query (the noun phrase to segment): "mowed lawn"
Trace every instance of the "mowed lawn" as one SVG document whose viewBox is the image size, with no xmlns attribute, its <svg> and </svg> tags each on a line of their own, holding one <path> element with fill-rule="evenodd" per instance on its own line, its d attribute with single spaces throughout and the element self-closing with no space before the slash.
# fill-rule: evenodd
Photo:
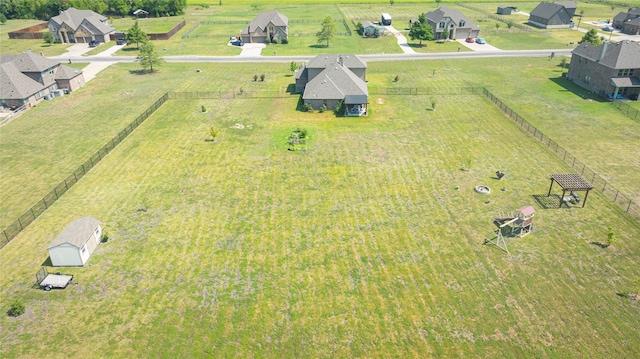
<svg viewBox="0 0 640 359">
<path fill-rule="evenodd" d="M 298 99 L 172 100 L 165 104 L 62 198 L 0 252 L 2 299 L 22 298 L 28 311 L 17 319 L 1 316 L 2 357 L 295 357 L 582 357 L 635 357 L 640 355 L 640 303 L 622 297 L 639 275 L 640 226 L 596 191 L 591 194 L 586 208 L 544 209 L 532 197 L 547 194 L 549 173 L 571 171 L 482 98 L 476 96 L 454 95 L 446 96 L 372 96 L 369 118 L 334 118 L 332 114 L 293 112 Z M 59 291 L 46 292 L 32 289 L 34 274 L 47 257 L 46 246 L 69 221 L 88 214 L 100 219 L 111 238 L 100 246 L 85 268 L 64 268 L 61 272 L 74 274 L 78 284 Z M 481 242 L 493 229 L 492 218 L 529 204 L 536 208 L 534 234 L 510 241 L 510 255 Z M 308 129 L 310 139 L 306 152 L 287 152 L 286 136 L 297 127 Z M 590 242 L 604 242 L 608 226 L 615 230 L 619 241 L 607 250 Z M 496 168 L 510 168 L 502 182 L 491 178 Z M 480 183 L 492 187 L 489 195 L 476 194 L 472 188 Z M 212 124 L 221 131 L 217 143 L 207 141 Z M 436 111 L 429 111 L 431 99 L 437 101 Z M 459 169 L 471 159 L 470 172 Z M 50 350 L 64 341 L 61 350 Z"/>
</svg>

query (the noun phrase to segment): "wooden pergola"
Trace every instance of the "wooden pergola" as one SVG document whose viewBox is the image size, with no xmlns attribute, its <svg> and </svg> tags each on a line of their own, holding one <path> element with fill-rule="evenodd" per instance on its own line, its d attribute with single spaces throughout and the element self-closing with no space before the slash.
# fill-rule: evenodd
<svg viewBox="0 0 640 359">
<path fill-rule="evenodd" d="M 589 191 L 595 187 L 584 179 L 581 175 L 577 174 L 552 174 L 550 177 L 551 183 L 547 197 L 550 196 L 554 181 L 559 184 L 562 188 L 563 192 L 561 197 L 560 202 L 559 208 L 561 208 L 563 202 L 564 202 L 566 191 L 570 191 L 570 193 L 581 191 L 586 191 L 585 198 L 584 198 L 582 207 L 585 207 Z"/>
</svg>

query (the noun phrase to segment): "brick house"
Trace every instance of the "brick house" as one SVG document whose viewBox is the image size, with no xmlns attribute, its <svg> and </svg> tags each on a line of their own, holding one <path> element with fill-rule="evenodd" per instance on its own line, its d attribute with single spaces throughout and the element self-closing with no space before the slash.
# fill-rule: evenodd
<svg viewBox="0 0 640 359">
<path fill-rule="evenodd" d="M 296 92 L 303 92 L 302 101 L 317 110 L 324 106 L 329 110 L 333 109 L 342 102 L 347 116 L 363 116 L 367 114 L 368 100 L 368 90 L 366 82 L 366 63 L 355 55 L 351 54 L 345 55 L 326 54 L 317 56 L 309 61 L 303 69 L 297 71 L 295 75 L 296 83 Z"/>
<path fill-rule="evenodd" d="M 48 22 L 48 28 L 50 33 L 54 36 L 55 40 L 64 43 L 88 43 L 93 40 L 103 43 L 110 42 L 110 34 L 115 33 L 115 28 L 107 22 L 107 18 L 90 10 L 79 10 L 74 8 L 70 8 L 60 12 L 60 15 L 52 17 Z"/>
<path fill-rule="evenodd" d="M 627 12 L 620 12 L 613 18 L 612 25 L 615 28 L 621 30 L 626 33 L 625 26 L 627 23 L 640 18 L 640 8 L 629 8 Z M 634 22 L 628 29 L 633 36 L 639 34 L 633 31 L 636 26 Z"/>
<path fill-rule="evenodd" d="M 458 10 L 445 7 L 441 7 L 431 12 L 425 13 L 425 15 L 428 25 L 432 28 L 435 40 L 444 39 L 444 30 L 448 28 L 449 32 L 448 39 L 464 39 L 470 37 L 475 38 L 479 36 L 480 29 L 474 22 L 470 20 Z"/>
<path fill-rule="evenodd" d="M 243 42 L 248 43 L 261 43 L 278 41 L 288 41 L 288 18 L 284 15 L 275 10 L 271 10 L 271 11 L 259 13 L 247 27 L 242 30 L 240 36 Z"/>
<path fill-rule="evenodd" d="M 612 100 L 625 98 L 637 100 L 640 93 L 640 43 L 626 40 L 616 43 L 605 42 L 599 46 L 582 44 L 573 50 L 567 78 L 580 86 L 601 96 Z"/>
<path fill-rule="evenodd" d="M 0 57 L 0 100 L 3 107 L 11 108 L 23 106 L 30 107 L 51 96 L 57 89 L 66 93 L 74 91 L 85 84 L 82 71 L 62 65 L 58 62 L 30 52 L 24 52 L 19 55 L 4 55 Z"/>
</svg>

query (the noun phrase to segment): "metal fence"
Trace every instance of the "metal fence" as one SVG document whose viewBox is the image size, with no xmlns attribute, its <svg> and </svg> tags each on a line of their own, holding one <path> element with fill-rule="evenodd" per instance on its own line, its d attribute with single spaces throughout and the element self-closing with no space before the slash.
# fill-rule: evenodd
<svg viewBox="0 0 640 359">
<path fill-rule="evenodd" d="M 209 25 L 232 24 L 247 24 L 250 22 L 244 21 L 201 21 L 182 35 L 182 38 L 210 38 L 229 37 L 229 34 L 190 34 L 201 25 Z M 345 31 L 336 31 L 334 36 L 352 36 L 352 31 L 346 20 L 342 19 L 334 22 L 337 23 L 341 23 L 345 26 Z M 325 20 L 309 19 L 302 19 L 300 20 L 289 20 L 289 23 L 320 23 Z M 296 33 L 290 31 L 289 38 L 294 37 L 315 37 L 317 33 Z"/>
<path fill-rule="evenodd" d="M 92 168 L 97 164 L 121 142 L 163 104 L 169 99 L 168 94 L 164 94 L 132 122 L 109 141 L 61 182 L 39 201 L 35 204 L 4 230 L 0 236 L 0 248 L 5 246 L 49 207 L 54 203 L 76 183 Z"/>
<path fill-rule="evenodd" d="M 458 3 L 454 3 L 459 6 L 467 8 L 483 14 L 483 15 L 498 21 L 504 22 L 506 24 L 510 24 L 514 27 L 529 33 L 534 32 L 542 32 L 538 29 L 535 29 L 531 27 L 514 21 L 507 16 L 501 16 L 490 12 L 480 8 L 474 6 L 467 3 Z M 497 9 L 497 2 L 496 7 Z"/>
<path fill-rule="evenodd" d="M 615 101 L 617 102 L 612 102 L 611 104 L 632 119 L 636 120 L 640 120 L 640 110 L 634 108 L 627 104 L 623 102 Z"/>
<path fill-rule="evenodd" d="M 626 212 L 636 219 L 640 221 L 640 205 L 634 202 L 632 197 L 621 192 L 614 187 L 607 181 L 554 141 L 539 130 L 510 108 L 486 89 L 481 93 L 494 104 L 508 117 L 516 122 L 525 130 L 560 158 L 568 165 L 579 173 L 594 186 L 594 188 L 605 194 L 608 198 L 618 205 Z"/>
</svg>

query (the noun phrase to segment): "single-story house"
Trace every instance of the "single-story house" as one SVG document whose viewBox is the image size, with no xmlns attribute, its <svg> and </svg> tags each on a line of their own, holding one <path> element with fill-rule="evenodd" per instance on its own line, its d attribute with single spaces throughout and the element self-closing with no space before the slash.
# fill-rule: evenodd
<svg viewBox="0 0 640 359">
<path fill-rule="evenodd" d="M 541 28 L 568 28 L 573 26 L 572 18 L 575 14 L 576 7 L 574 2 L 559 2 L 555 3 L 541 2 L 531 12 L 528 22 L 532 25 Z"/>
<path fill-rule="evenodd" d="M 601 96 L 613 100 L 627 98 L 637 100 L 640 93 L 640 43 L 633 41 L 626 40 L 616 43 L 605 42 L 598 46 L 594 46 L 586 44 L 581 44 L 573 50 L 567 78 L 580 86 Z"/>
<path fill-rule="evenodd" d="M 627 12 L 621 12 L 616 15 L 613 19 L 612 24 L 613 27 L 618 29 L 623 30 L 626 22 L 639 18 L 640 18 L 640 8 L 629 8 Z"/>
<path fill-rule="evenodd" d="M 101 239 L 102 231 L 99 221 L 93 217 L 87 216 L 69 223 L 63 230 L 51 243 L 48 248 L 52 266 L 83 266 L 88 260 L 100 243 Z"/>
<path fill-rule="evenodd" d="M 368 37 L 379 37 L 381 32 L 377 25 L 369 21 L 364 21 L 362 22 L 363 28 L 363 36 Z M 379 35 L 376 35 L 376 29 L 377 30 L 377 34 Z"/>
<path fill-rule="evenodd" d="M 72 92 L 85 85 L 84 77 L 81 71 L 62 65 L 58 62 L 30 52 L 24 52 L 18 55 L 4 55 L 0 57 L 0 101 L 3 107 L 14 108 L 23 106 L 30 107 L 35 105 L 57 91 L 62 91 L 66 93 Z"/>
<path fill-rule="evenodd" d="M 48 28 L 50 33 L 54 36 L 55 40 L 65 43 L 88 43 L 93 40 L 103 43 L 110 41 L 110 34 L 115 33 L 115 28 L 107 22 L 108 18 L 90 10 L 79 10 L 72 7 L 64 11 L 60 11 L 60 15 L 52 17 L 48 22 Z"/>
<path fill-rule="evenodd" d="M 303 92 L 302 101 L 315 109 L 319 109 L 324 105 L 327 109 L 332 109 L 342 102 L 345 110 L 345 115 L 352 116 L 362 116 L 367 114 L 368 98 L 368 90 L 366 82 L 366 63 L 354 54 L 345 55 L 326 54 L 317 56 L 309 61 L 303 69 L 296 71 L 296 92 Z"/>
<path fill-rule="evenodd" d="M 444 30 L 448 28 L 449 32 L 448 39 L 464 39 L 470 37 L 475 38 L 479 36 L 480 29 L 474 22 L 469 19 L 458 10 L 445 7 L 441 7 L 436 10 L 426 13 L 425 16 L 428 24 L 433 30 L 435 40 L 444 39 Z"/>
<path fill-rule="evenodd" d="M 247 27 L 242 30 L 240 36 L 243 42 L 248 43 L 262 43 L 278 41 L 288 41 L 288 18 L 284 15 L 275 10 L 271 10 L 271 11 L 259 13 Z"/>
<path fill-rule="evenodd" d="M 511 15 L 513 9 L 511 7 L 505 6 L 499 6 L 497 7 L 497 11 L 496 13 L 500 15 Z"/>
</svg>

